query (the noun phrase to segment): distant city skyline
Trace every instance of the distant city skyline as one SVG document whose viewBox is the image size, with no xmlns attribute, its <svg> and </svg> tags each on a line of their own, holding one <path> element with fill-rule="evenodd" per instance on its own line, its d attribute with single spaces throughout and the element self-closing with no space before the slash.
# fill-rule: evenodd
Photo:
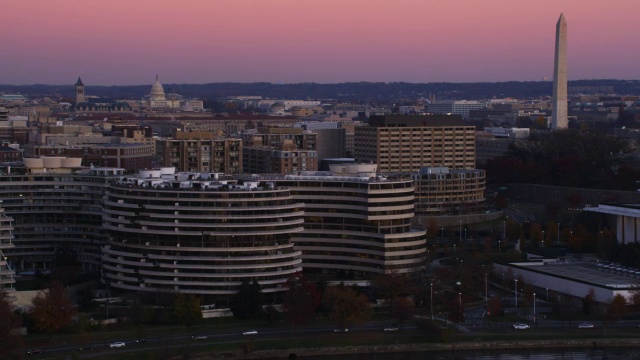
<svg viewBox="0 0 640 360">
<path fill-rule="evenodd" d="M 638 0 L 542 0 L 536 1 L 478 0 L 273 0 L 269 1 L 231 0 L 209 1 L 189 0 L 179 3 L 161 0 L 114 0 L 107 2 L 29 0 L 9 2 L 0 13 L 0 23 L 4 31 L 0 84 L 73 84 L 80 75 L 86 85 L 151 85 L 159 73 L 161 83 L 263 82 L 282 83 L 334 83 L 360 81 L 383 82 L 484 82 L 553 80 L 555 23 L 562 12 L 571 26 L 568 42 L 568 79 L 640 79 L 640 53 L 635 36 L 640 30 L 640 24 L 635 18 L 640 6 Z"/>
</svg>

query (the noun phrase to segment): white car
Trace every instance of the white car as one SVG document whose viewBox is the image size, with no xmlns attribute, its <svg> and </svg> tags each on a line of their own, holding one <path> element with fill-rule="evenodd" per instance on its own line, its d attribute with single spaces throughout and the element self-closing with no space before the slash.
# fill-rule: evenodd
<svg viewBox="0 0 640 360">
<path fill-rule="evenodd" d="M 123 342 L 114 342 L 109 345 L 111 349 L 112 348 L 121 348 L 126 346 L 127 345 Z"/>
<path fill-rule="evenodd" d="M 386 327 L 382 330 L 385 332 L 395 332 L 399 331 L 399 327 L 389 326 L 391 327 Z"/>
<path fill-rule="evenodd" d="M 342 329 L 334 329 L 333 332 L 336 333 L 346 333 L 350 330 L 348 328 L 344 328 Z"/>
<path fill-rule="evenodd" d="M 582 323 L 578 325 L 579 330 L 580 329 L 590 329 L 594 328 L 594 324 L 590 323 Z"/>
<path fill-rule="evenodd" d="M 530 326 L 528 324 L 520 323 L 515 323 L 517 324 L 513 324 L 513 328 L 518 330 L 529 329 L 530 329 Z"/>
<path fill-rule="evenodd" d="M 207 338 L 208 337 L 203 335 L 195 336 L 196 335 L 192 336 L 192 340 L 196 341 L 201 340 L 206 340 Z"/>
<path fill-rule="evenodd" d="M 243 335 L 256 335 L 259 333 L 255 330 L 251 330 L 243 332 Z"/>
</svg>

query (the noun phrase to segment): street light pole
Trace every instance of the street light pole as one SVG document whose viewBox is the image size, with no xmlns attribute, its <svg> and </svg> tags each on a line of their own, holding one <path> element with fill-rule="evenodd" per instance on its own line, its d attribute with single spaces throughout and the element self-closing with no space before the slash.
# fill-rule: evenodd
<svg viewBox="0 0 640 360">
<path fill-rule="evenodd" d="M 485 278 L 485 307 L 488 307 L 488 282 L 487 275 L 486 273 L 484 274 Z"/>
<path fill-rule="evenodd" d="M 459 292 L 459 298 L 460 314 L 462 319 L 462 313 L 463 315 L 462 308 L 462 301 L 461 292 Z"/>
<path fill-rule="evenodd" d="M 433 310 L 433 283 L 431 283 L 430 286 L 431 291 L 430 294 L 430 300 L 431 298 L 430 305 L 431 318 L 433 321 L 433 315 L 434 317 Z"/>
<path fill-rule="evenodd" d="M 546 288 L 546 300 L 548 303 L 549 299 L 549 290 L 550 289 Z"/>
<path fill-rule="evenodd" d="M 462 221 L 460 219 L 459 224 L 459 242 L 461 242 L 462 238 L 462 229 L 461 225 Z"/>
<path fill-rule="evenodd" d="M 534 323 L 538 324 L 537 323 L 536 310 L 536 293 L 533 293 L 533 307 Z"/>
<path fill-rule="evenodd" d="M 516 279 L 514 279 L 515 284 L 514 291 L 515 306 L 517 309 L 517 284 L 518 280 Z"/>
</svg>

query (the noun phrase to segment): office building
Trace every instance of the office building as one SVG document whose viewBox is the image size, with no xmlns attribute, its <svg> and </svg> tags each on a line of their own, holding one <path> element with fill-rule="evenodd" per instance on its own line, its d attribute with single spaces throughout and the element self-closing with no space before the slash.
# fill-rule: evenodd
<svg viewBox="0 0 640 360">
<path fill-rule="evenodd" d="M 465 100 L 459 100 L 457 101 L 449 101 L 445 102 L 433 103 L 427 105 L 427 112 L 433 114 L 456 115 L 461 117 L 464 119 L 469 119 L 469 112 L 473 110 L 484 109 L 486 106 L 486 104 L 482 102 Z"/>
<path fill-rule="evenodd" d="M 355 128 L 355 157 L 358 162 L 378 164 L 380 173 L 408 173 L 419 172 L 421 168 L 426 166 L 437 167 L 446 167 L 458 169 L 475 169 L 475 126 L 466 126 L 459 116 L 434 115 L 383 115 L 370 117 L 368 126 L 360 126 Z"/>
</svg>

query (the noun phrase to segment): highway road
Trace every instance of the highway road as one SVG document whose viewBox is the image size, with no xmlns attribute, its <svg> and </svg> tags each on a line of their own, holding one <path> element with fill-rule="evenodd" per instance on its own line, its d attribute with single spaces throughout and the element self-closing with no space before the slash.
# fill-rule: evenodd
<svg viewBox="0 0 640 360">
<path fill-rule="evenodd" d="M 73 354 L 77 358 L 91 358 L 105 355 L 122 353 L 131 354 L 138 352 L 191 347 L 195 348 L 207 344 L 223 344 L 240 343 L 247 340 L 255 341 L 284 340 L 291 338 L 292 334 L 292 329 L 263 329 L 257 328 L 258 334 L 254 335 L 244 335 L 240 332 L 198 333 L 199 340 L 192 340 L 192 336 L 182 335 L 146 338 L 143 343 L 136 343 L 136 339 L 119 339 L 127 345 L 122 348 L 109 348 L 110 342 L 97 342 L 89 344 L 68 344 L 37 349 L 42 352 L 36 356 L 43 359 L 58 358 L 64 354 Z M 607 331 L 616 332 L 628 329 L 633 336 L 640 334 L 640 321 L 629 321 L 609 322 L 605 325 L 602 321 L 588 321 L 595 326 L 591 329 L 579 329 L 578 325 L 583 321 L 564 322 L 544 319 L 540 318 L 537 323 L 527 322 L 532 328 L 525 330 L 514 330 L 512 322 L 490 322 L 481 316 L 481 310 L 475 309 L 465 313 L 466 322 L 461 324 L 454 324 L 449 322 L 449 326 L 457 327 L 463 333 L 471 334 L 475 332 L 510 333 L 516 334 L 529 332 L 534 333 L 554 333 L 568 331 L 593 334 L 599 336 L 604 335 Z M 349 334 L 367 332 L 382 332 L 383 328 L 379 320 L 362 326 L 350 328 L 347 334 L 333 332 L 335 327 L 325 326 L 299 328 L 295 330 L 295 337 L 310 337 L 320 335 L 332 334 L 336 336 L 349 336 Z M 415 333 L 416 327 L 412 325 L 403 327 L 402 333 Z M 398 332 L 391 332 L 389 336 L 398 336 Z M 79 350 L 80 346 L 91 349 L 85 350 Z"/>
</svg>

